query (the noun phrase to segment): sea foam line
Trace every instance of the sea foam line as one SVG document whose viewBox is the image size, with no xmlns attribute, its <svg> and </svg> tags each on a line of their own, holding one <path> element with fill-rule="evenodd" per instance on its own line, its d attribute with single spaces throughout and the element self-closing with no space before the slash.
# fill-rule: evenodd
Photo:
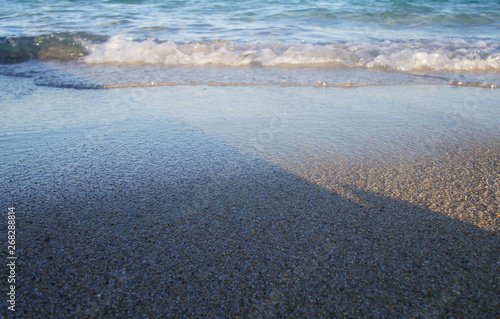
<svg viewBox="0 0 500 319">
<path fill-rule="evenodd" d="M 322 81 L 318 81 L 315 83 L 281 83 L 259 82 L 240 82 L 236 83 L 220 82 L 210 81 L 212 82 L 203 82 L 191 81 L 189 82 L 142 82 L 130 83 L 108 84 L 99 86 L 96 88 L 107 89 L 140 87 L 174 86 L 232 86 L 236 87 L 253 86 L 270 86 L 293 87 L 336 87 L 349 88 L 373 86 L 405 86 L 416 85 L 420 86 L 431 85 L 448 85 L 460 87 L 475 87 L 496 89 L 500 88 L 500 85 L 488 84 L 471 83 L 455 81 L 451 81 L 447 83 L 430 82 L 422 83 L 358 83 L 350 82 L 339 84 L 332 84 Z"/>
<path fill-rule="evenodd" d="M 198 42 L 183 44 L 170 41 L 158 42 L 152 39 L 138 41 L 117 37 L 113 37 L 104 43 L 94 44 L 87 47 L 88 53 L 81 61 L 90 64 L 107 64 L 185 66 L 211 66 L 244 67 L 254 66 L 269 67 L 301 67 L 299 66 L 375 69 L 389 70 L 405 72 L 418 71 L 500 71 L 500 43 L 490 41 L 470 42 L 464 40 L 448 41 L 434 41 L 414 40 L 403 42 L 352 42 L 328 44 L 316 44 L 262 43 L 237 44 L 226 41 Z"/>
</svg>

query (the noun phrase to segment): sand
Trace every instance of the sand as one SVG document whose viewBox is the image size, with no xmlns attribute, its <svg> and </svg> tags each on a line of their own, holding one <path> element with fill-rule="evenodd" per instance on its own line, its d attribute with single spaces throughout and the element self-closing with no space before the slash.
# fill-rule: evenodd
<svg viewBox="0 0 500 319">
<path fill-rule="evenodd" d="M 328 118 L 334 103 L 330 96 L 313 96 L 311 108 L 294 109 L 294 102 L 313 92 L 279 88 L 174 88 L 166 101 L 156 88 L 144 88 L 150 96 L 137 91 L 84 92 L 43 88 L 23 100 L 52 99 L 35 116 L 26 108 L 12 106 L 11 135 L 5 134 L 1 203 L 16 208 L 18 272 L 16 317 L 48 318 L 183 317 L 384 317 L 428 318 L 433 317 L 498 317 L 500 313 L 500 267 L 499 194 L 498 181 L 500 145 L 491 116 L 451 119 L 462 126 L 424 147 L 408 142 L 423 134 L 414 129 L 390 142 L 391 149 L 379 138 L 393 129 L 368 127 L 376 114 L 360 116 L 348 135 L 337 135 L 331 130 L 323 130 L 321 122 L 307 131 L 307 119 Z M 355 108 L 365 102 L 362 92 L 330 91 L 338 100 L 361 94 L 345 117 L 362 114 Z M 230 101 L 235 104 L 215 102 L 233 89 L 238 93 Z M 474 138 L 462 139 L 478 122 L 483 129 Z M 428 123 L 424 115 L 410 118 L 416 126 Z M 107 104 L 123 95 L 123 102 L 135 98 L 132 104 Z M 462 142 L 439 145 L 451 136 Z M 354 141 L 376 142 L 370 149 Z M 343 147 L 336 147 L 335 138 L 347 141 Z M 34 123 L 21 135 L 24 121 Z M 262 112 L 264 102 L 275 106 Z M 487 116 L 494 106 L 483 110 Z M 246 105 L 247 113 L 237 111 Z M 448 121 L 446 116 L 436 127 Z M 186 101 L 185 91 L 192 93 Z"/>
</svg>

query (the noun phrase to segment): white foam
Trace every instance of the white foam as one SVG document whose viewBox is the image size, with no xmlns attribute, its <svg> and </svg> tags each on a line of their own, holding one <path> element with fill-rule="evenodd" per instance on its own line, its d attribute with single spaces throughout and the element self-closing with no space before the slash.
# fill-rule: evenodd
<svg viewBox="0 0 500 319">
<path fill-rule="evenodd" d="M 444 41 L 422 41 L 418 40 L 402 42 L 352 42 L 324 45 L 275 43 L 239 45 L 225 41 L 201 42 L 179 44 L 171 41 L 159 42 L 150 39 L 138 41 L 118 36 L 110 38 L 106 43 L 89 45 L 88 49 L 89 53 L 82 61 L 93 64 L 146 64 L 153 65 L 216 66 L 243 67 L 255 65 L 267 67 L 313 66 L 321 67 L 366 68 L 382 69 L 407 72 L 427 70 L 440 71 L 500 71 L 500 44 L 491 41 L 469 42 L 464 40 Z"/>
</svg>

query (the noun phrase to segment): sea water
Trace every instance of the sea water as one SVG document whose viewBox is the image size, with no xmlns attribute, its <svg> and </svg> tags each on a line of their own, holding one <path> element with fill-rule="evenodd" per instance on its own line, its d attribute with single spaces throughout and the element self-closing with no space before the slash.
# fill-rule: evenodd
<svg viewBox="0 0 500 319">
<path fill-rule="evenodd" d="M 81 88 L 94 88 L 131 86 L 214 84 L 219 85 L 282 85 L 309 86 L 391 84 L 443 84 L 497 87 L 500 83 L 500 2 L 483 0 L 413 1 L 368 0 L 316 1 L 279 1 L 265 0 L 243 1 L 163 1 L 154 0 L 64 1 L 12 1 L 0 0 L 0 72 L 4 80 L 14 77 L 29 77 L 38 85 Z"/>
</svg>

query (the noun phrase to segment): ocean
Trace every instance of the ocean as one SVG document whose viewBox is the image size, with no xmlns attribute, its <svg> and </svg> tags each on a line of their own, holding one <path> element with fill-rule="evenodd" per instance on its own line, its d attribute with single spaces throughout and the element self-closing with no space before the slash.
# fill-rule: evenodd
<svg viewBox="0 0 500 319">
<path fill-rule="evenodd" d="M 0 1 L 0 74 L 9 77 L 30 77 L 39 85 L 81 88 L 97 88 L 133 85 L 190 84 L 223 84 L 240 85 L 251 84 L 304 86 L 437 83 L 443 84 L 497 87 L 500 83 L 500 3 L 496 1 L 374 1 L 145 1 Z"/>
</svg>

